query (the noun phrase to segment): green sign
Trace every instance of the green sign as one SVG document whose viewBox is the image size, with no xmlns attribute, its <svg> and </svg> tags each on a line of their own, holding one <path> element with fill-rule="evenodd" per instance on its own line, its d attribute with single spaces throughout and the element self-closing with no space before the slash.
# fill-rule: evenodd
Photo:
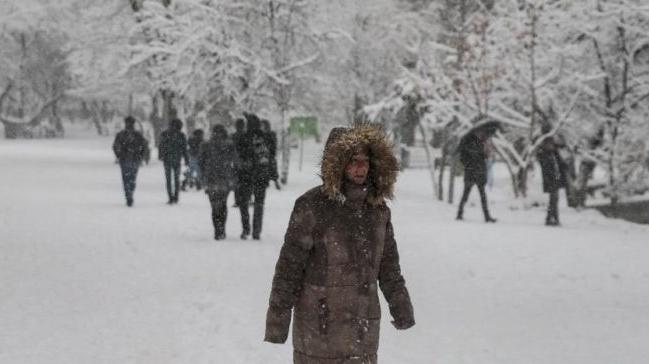
<svg viewBox="0 0 649 364">
<path fill-rule="evenodd" d="M 305 136 L 312 136 L 317 138 L 319 135 L 319 128 L 317 118 L 312 116 L 302 116 L 300 117 L 294 117 L 290 119 L 289 123 L 289 131 L 291 134 Z"/>
</svg>

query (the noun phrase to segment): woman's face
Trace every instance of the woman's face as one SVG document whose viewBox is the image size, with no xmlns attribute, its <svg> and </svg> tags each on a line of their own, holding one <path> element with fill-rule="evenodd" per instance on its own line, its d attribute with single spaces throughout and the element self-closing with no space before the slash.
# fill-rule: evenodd
<svg viewBox="0 0 649 364">
<path fill-rule="evenodd" d="M 360 151 L 355 154 L 347 165 L 345 169 L 345 175 L 347 180 L 352 182 L 358 185 L 364 184 L 367 178 L 369 171 L 369 157 L 365 151 Z"/>
</svg>

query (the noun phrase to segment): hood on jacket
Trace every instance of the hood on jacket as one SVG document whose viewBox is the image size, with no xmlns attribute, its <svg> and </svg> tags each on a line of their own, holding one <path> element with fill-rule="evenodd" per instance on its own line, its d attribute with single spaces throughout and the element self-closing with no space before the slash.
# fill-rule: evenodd
<svg viewBox="0 0 649 364">
<path fill-rule="evenodd" d="M 342 194 L 341 190 L 345 177 L 345 168 L 357 151 L 364 149 L 368 150 L 370 166 L 367 179 L 368 190 L 367 201 L 370 205 L 375 206 L 384 204 L 386 199 L 392 199 L 394 186 L 399 169 L 398 162 L 393 154 L 392 147 L 382 130 L 378 127 L 367 124 L 362 124 L 343 130 L 336 130 L 336 136 L 330 135 L 324 151 L 321 166 L 321 175 L 323 182 L 323 191 L 331 200 L 339 200 Z"/>
</svg>

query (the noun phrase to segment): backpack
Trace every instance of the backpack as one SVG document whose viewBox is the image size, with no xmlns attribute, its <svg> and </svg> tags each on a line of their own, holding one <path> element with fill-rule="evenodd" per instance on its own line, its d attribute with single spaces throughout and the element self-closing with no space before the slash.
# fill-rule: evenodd
<svg viewBox="0 0 649 364">
<path fill-rule="evenodd" d="M 252 147 L 253 166 L 258 167 L 266 167 L 270 165 L 271 161 L 271 151 L 266 139 L 263 135 L 253 134 L 251 143 Z"/>
</svg>

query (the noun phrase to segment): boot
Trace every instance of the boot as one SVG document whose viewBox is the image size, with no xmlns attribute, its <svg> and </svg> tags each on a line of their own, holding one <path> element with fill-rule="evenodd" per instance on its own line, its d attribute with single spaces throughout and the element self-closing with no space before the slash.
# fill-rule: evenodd
<svg viewBox="0 0 649 364">
<path fill-rule="evenodd" d="M 560 224 L 558 220 L 554 218 L 547 218 L 545 224 L 547 226 L 560 226 Z"/>
</svg>

